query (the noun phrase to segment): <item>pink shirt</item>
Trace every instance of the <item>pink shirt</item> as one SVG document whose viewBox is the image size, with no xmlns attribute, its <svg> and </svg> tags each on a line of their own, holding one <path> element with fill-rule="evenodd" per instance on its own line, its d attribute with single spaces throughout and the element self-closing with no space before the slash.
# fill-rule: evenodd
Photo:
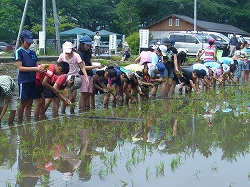
<svg viewBox="0 0 250 187">
<path fill-rule="evenodd" d="M 145 62 L 148 61 L 146 62 L 150 62 L 150 58 L 152 53 L 151 51 L 142 51 L 140 54 L 140 58 L 141 56 L 139 64 L 141 65 Z"/>
<path fill-rule="evenodd" d="M 61 53 L 57 61 L 60 62 L 62 62 L 63 61 L 68 63 L 69 65 L 69 70 L 68 75 L 78 75 L 79 69 L 79 63 L 83 62 L 82 61 L 82 60 L 79 54 L 75 52 L 73 52 L 73 55 L 71 59 L 69 60 L 66 59 L 66 57 L 65 53 Z"/>
</svg>

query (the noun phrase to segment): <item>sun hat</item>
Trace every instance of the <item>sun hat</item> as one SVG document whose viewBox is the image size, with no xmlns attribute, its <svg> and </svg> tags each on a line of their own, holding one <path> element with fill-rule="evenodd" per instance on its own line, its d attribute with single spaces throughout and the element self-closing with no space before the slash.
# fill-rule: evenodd
<svg viewBox="0 0 250 187">
<path fill-rule="evenodd" d="M 134 74 L 133 73 L 132 71 L 128 71 L 124 73 L 126 74 L 126 75 L 129 80 L 131 80 L 132 79 Z"/>
<path fill-rule="evenodd" d="M 34 43 L 33 36 L 33 34 L 28 30 L 23 30 L 20 34 L 20 36 L 19 37 L 24 39 L 27 43 Z"/>
<path fill-rule="evenodd" d="M 155 45 L 150 45 L 150 48 L 154 49 L 152 50 L 157 50 L 158 47 Z"/>
<path fill-rule="evenodd" d="M 67 173 L 63 173 L 63 179 L 66 181 L 68 181 L 72 179 L 73 175 L 73 173 L 71 172 L 65 172 Z"/>
<path fill-rule="evenodd" d="M 162 56 L 166 56 L 166 53 L 168 49 L 165 45 L 160 45 L 159 48 L 161 50 Z"/>
<path fill-rule="evenodd" d="M 66 82 L 71 79 L 75 80 L 74 81 L 72 84 L 72 85 L 69 89 L 69 90 L 71 93 L 75 90 L 80 88 L 82 85 L 82 80 L 78 77 L 74 75 L 70 75 L 69 77 L 68 75 Z"/>
<path fill-rule="evenodd" d="M 82 36 L 79 40 L 79 42 L 84 43 L 90 45 L 92 45 L 92 39 L 87 35 Z"/>
<path fill-rule="evenodd" d="M 125 43 L 123 45 L 127 47 L 129 46 L 127 42 L 123 42 Z"/>
<path fill-rule="evenodd" d="M 73 44 L 70 42 L 67 41 L 62 45 L 63 53 L 71 53 L 73 48 L 74 48 Z"/>
<path fill-rule="evenodd" d="M 158 70 L 157 66 L 156 65 L 156 64 L 151 63 L 149 64 L 148 65 L 148 74 L 152 77 L 154 77 L 155 73 L 155 70 Z"/>
</svg>

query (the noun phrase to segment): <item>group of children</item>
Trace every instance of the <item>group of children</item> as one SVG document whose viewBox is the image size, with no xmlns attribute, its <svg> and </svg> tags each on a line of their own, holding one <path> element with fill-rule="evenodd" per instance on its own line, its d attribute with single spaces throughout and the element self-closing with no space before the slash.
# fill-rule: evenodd
<svg viewBox="0 0 250 187">
<path fill-rule="evenodd" d="M 19 37 L 21 46 L 15 52 L 15 59 L 18 71 L 18 86 L 10 76 L 0 76 L 4 81 L 1 81 L 0 89 L 1 91 L 0 99 L 1 103 L 0 104 L 1 120 L 6 112 L 8 105 L 10 110 L 10 116 L 8 121 L 9 125 L 13 123 L 17 109 L 17 119 L 18 123 L 22 123 L 25 115 L 25 120 L 29 122 L 31 118 L 32 104 L 35 100 L 34 115 L 34 119 L 37 120 L 42 119 L 51 102 L 53 102 L 52 109 L 52 114 L 57 116 L 61 99 L 62 102 L 61 107 L 64 114 L 66 106 L 70 106 L 72 114 L 74 111 L 76 96 L 76 90 L 80 88 L 83 90 L 87 87 L 87 89 L 91 89 L 90 81 L 91 79 L 87 72 L 88 70 L 85 66 L 85 62 L 88 63 L 88 61 L 81 60 L 90 58 L 86 52 L 89 50 L 92 43 L 91 39 L 87 36 L 83 36 L 80 40 L 79 53 L 75 53 L 74 46 L 69 42 L 65 42 L 63 45 L 63 52 L 59 57 L 57 63 L 53 64 L 42 64 L 38 65 L 38 59 L 36 53 L 29 48 L 34 41 L 32 33 L 28 30 L 23 30 Z M 83 82 L 86 86 L 82 88 Z M 89 68 L 97 68 L 95 66 L 91 67 Z M 19 105 L 17 104 L 19 99 Z"/>
<path fill-rule="evenodd" d="M 160 45 L 155 46 L 151 46 L 149 52 L 142 53 L 137 59 L 140 64 L 131 64 L 125 67 L 111 66 L 106 67 L 99 64 L 92 63 L 92 54 L 91 49 L 92 41 L 90 37 L 86 35 L 79 38 L 79 45 L 76 52 L 71 42 L 65 42 L 62 47 L 63 52 L 60 55 L 56 64 L 42 64 L 38 65 L 38 59 L 35 52 L 29 49 L 30 46 L 33 42 L 33 35 L 29 30 L 23 30 L 20 35 L 20 39 L 21 47 L 15 51 L 15 58 L 18 70 L 18 87 L 10 76 L 0 76 L 0 87 L 0 113 L 0 121 L 9 106 L 10 110 L 9 124 L 13 122 L 17 105 L 17 88 L 19 87 L 19 105 L 17 111 L 17 117 L 18 123 L 22 123 L 24 114 L 26 121 L 30 121 L 33 100 L 35 101 L 34 114 L 35 120 L 42 119 L 52 101 L 52 115 L 58 115 L 59 108 L 61 99 L 61 113 L 65 113 L 66 106 L 70 106 L 70 113 L 74 113 L 77 93 L 78 88 L 80 92 L 80 96 L 78 102 L 79 112 L 85 111 L 95 107 L 95 95 L 98 93 L 105 94 L 103 102 L 104 107 L 108 107 L 111 96 L 112 105 L 116 105 L 117 101 L 121 104 L 127 104 L 148 99 L 151 91 L 151 97 L 154 99 L 159 88 L 163 99 L 175 93 L 176 87 L 178 84 L 178 93 L 182 95 L 182 88 L 185 86 L 187 94 L 192 90 L 200 94 L 200 82 L 202 82 L 202 92 L 205 88 L 212 89 L 216 84 L 216 80 L 220 86 L 227 81 L 233 81 L 237 83 L 238 72 L 242 70 L 240 64 L 243 60 L 242 66 L 248 64 L 249 71 L 249 64 L 247 60 L 247 52 L 241 52 L 242 45 L 236 49 L 234 58 L 224 57 L 215 62 L 211 59 L 202 64 L 197 63 L 188 68 L 180 67 L 186 58 L 186 51 L 176 49 L 168 38 L 162 38 Z M 213 55 L 209 49 L 209 56 Z M 213 49 L 212 44 L 210 44 L 210 48 Z"/>
</svg>

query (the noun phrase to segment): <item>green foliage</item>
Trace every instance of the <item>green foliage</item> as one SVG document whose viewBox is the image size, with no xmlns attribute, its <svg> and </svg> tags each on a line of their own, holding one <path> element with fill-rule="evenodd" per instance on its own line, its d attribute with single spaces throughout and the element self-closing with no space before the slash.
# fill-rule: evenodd
<svg viewBox="0 0 250 187">
<path fill-rule="evenodd" d="M 124 34 L 127 35 L 134 31 L 138 30 L 138 26 L 140 23 L 140 16 L 137 7 L 137 1 L 131 0 L 121 0 L 118 5 L 117 15 L 118 17 L 114 22 L 122 29 Z"/>
<path fill-rule="evenodd" d="M 59 22 L 58 26 L 59 32 L 61 32 L 68 29 L 69 28 L 74 28 L 78 25 L 77 24 L 70 22 L 67 16 L 63 15 L 60 15 L 63 13 L 59 12 L 58 13 L 58 24 Z M 56 32 L 55 27 L 53 14 L 49 14 L 46 20 L 47 21 L 46 26 L 46 38 L 55 38 L 55 34 Z M 34 35 L 38 36 L 40 30 L 41 32 L 42 28 L 42 25 L 39 23 L 35 23 L 31 30 Z"/>
<path fill-rule="evenodd" d="M 138 32 L 134 32 L 127 37 L 126 40 L 128 43 L 132 51 L 132 53 L 133 55 L 138 54 L 139 54 L 139 32 L 137 31 Z"/>
<path fill-rule="evenodd" d="M 58 14 L 58 20 L 59 32 L 73 28 L 77 26 L 89 29 L 93 31 L 104 29 L 123 34 L 128 36 L 142 28 L 152 24 L 172 14 L 178 14 L 193 17 L 193 1 L 183 0 L 150 0 L 152 1 L 144 0 L 104 0 L 80 1 L 74 0 L 64 1 L 56 1 L 56 6 Z M 250 5 L 249 1 L 239 0 L 241 1 L 231 0 L 227 1 L 223 0 L 213 1 L 211 0 L 197 1 L 197 19 L 200 20 L 232 25 L 246 31 L 250 32 L 250 26 L 248 22 L 250 15 L 249 9 Z M 18 1 L 10 0 L 1 0 L 0 5 L 0 16 L 1 20 L 0 25 L 0 39 L 9 42 L 17 38 L 25 3 L 25 0 Z M 42 30 L 42 1 L 38 0 L 29 1 L 27 12 L 24 23 L 24 28 L 30 30 L 34 33 L 34 37 L 38 38 L 39 31 Z M 55 38 L 55 31 L 52 2 L 48 0 L 46 7 L 46 20 L 47 24 L 46 33 L 46 38 Z M 137 53 L 139 50 L 133 49 L 133 54 Z M 159 8 L 165 11 L 157 11 Z"/>
<path fill-rule="evenodd" d="M 1 0 L 0 5 L 0 20 L 1 18 L 0 27 L 0 40 L 5 40 L 12 39 L 17 37 L 17 31 L 18 27 L 21 22 L 20 16 L 22 13 L 22 12 L 16 5 L 12 4 L 12 0 Z M 8 43 L 10 43 L 9 40 Z"/>
</svg>

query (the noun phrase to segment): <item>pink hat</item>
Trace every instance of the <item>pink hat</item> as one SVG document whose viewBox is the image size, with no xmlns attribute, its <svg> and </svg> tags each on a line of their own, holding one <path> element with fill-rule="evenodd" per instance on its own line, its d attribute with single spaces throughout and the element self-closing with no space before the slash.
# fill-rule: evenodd
<svg viewBox="0 0 250 187">
<path fill-rule="evenodd" d="M 73 44 L 72 43 L 67 41 L 68 42 L 66 42 L 62 45 L 63 53 L 71 53 L 73 48 L 74 48 Z"/>
</svg>

